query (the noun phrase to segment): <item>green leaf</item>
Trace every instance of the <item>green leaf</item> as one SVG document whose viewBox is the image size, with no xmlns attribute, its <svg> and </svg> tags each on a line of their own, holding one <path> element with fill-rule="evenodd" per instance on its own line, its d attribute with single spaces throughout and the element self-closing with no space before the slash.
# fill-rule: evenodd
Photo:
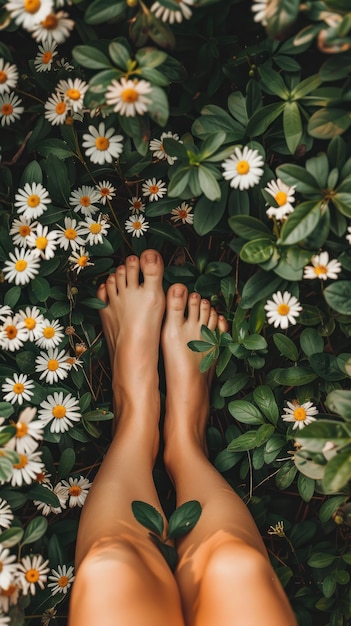
<svg viewBox="0 0 351 626">
<path fill-rule="evenodd" d="M 106 308 L 106 303 L 99 299 L 99 298 L 92 297 L 90 298 L 84 298 L 80 303 L 91 309 L 97 309 L 97 310 Z"/>
<path fill-rule="evenodd" d="M 90 2 L 85 12 L 84 17 L 85 22 L 91 25 L 102 24 L 111 20 L 121 19 L 124 16 L 126 7 L 124 0 L 116 1 L 118 0 L 94 0 Z"/>
<path fill-rule="evenodd" d="M 325 469 L 323 482 L 325 489 L 329 492 L 336 492 L 341 490 L 351 479 L 351 449 L 346 450 L 338 453 L 331 459 L 328 462 Z"/>
<path fill-rule="evenodd" d="M 259 350 L 263 350 L 268 347 L 266 346 L 268 345 L 266 340 L 262 335 L 256 334 L 246 336 L 242 341 L 241 343 L 247 350 L 254 351 Z"/>
<path fill-rule="evenodd" d="M 14 414 L 14 408 L 12 404 L 10 402 L 0 401 L 0 416 L 4 418 L 7 418 Z M 12 428 L 11 426 L 7 426 L 6 429 Z M 13 435 L 15 434 L 16 430 L 13 430 Z M 10 375 L 12 374 L 12 370 L 9 374 Z M 1 431 L 4 432 L 4 430 Z"/>
<path fill-rule="evenodd" d="M 315 482 L 313 479 L 303 475 L 304 474 L 299 474 L 297 482 L 298 490 L 301 497 L 305 502 L 310 502 L 313 496 L 315 487 Z"/>
<path fill-rule="evenodd" d="M 254 388 L 253 394 L 254 400 L 262 412 L 265 416 L 272 424 L 276 424 L 278 420 L 279 416 L 279 412 L 278 408 L 273 392 L 269 386 L 265 385 L 260 385 Z"/>
<path fill-rule="evenodd" d="M 303 167 L 293 164 L 288 163 L 278 166 L 276 170 L 277 177 L 281 178 L 287 185 L 296 185 L 296 190 L 303 194 L 318 194 L 322 195 L 319 185 L 313 176 Z"/>
<path fill-rule="evenodd" d="M 2 482 L 6 482 L 10 481 L 11 478 L 13 473 L 13 465 L 10 459 L 4 456 L 0 458 L 0 479 Z"/>
<path fill-rule="evenodd" d="M 253 425 L 260 425 L 266 422 L 263 417 L 261 412 L 254 405 L 249 402 L 242 400 L 236 400 L 229 403 L 228 408 L 230 413 L 234 418 L 240 422 Z"/>
<path fill-rule="evenodd" d="M 177 538 L 186 534 L 197 524 L 202 512 L 202 508 L 199 502 L 195 500 L 184 503 L 173 512 L 169 520 L 167 536 L 173 539 Z"/>
<path fill-rule="evenodd" d="M 281 333 L 275 333 L 273 336 L 273 341 L 275 345 L 279 351 L 282 356 L 284 356 L 290 360 L 296 362 L 298 359 L 298 351 L 294 342 L 290 338 L 285 335 Z"/>
<path fill-rule="evenodd" d="M 169 197 L 176 198 L 181 195 L 184 191 L 188 183 L 190 175 L 191 170 L 189 166 L 183 166 L 173 170 L 168 187 L 168 193 Z"/>
<path fill-rule="evenodd" d="M 325 107 L 327 108 L 322 108 L 313 113 L 308 122 L 307 130 L 310 135 L 319 139 L 329 139 L 342 134 L 351 126 L 351 118 L 349 112 L 344 109 L 331 107 Z"/>
<path fill-rule="evenodd" d="M 13 286 L 5 293 L 4 298 L 4 304 L 7 305 L 11 308 L 13 308 L 17 303 L 20 298 L 22 292 L 21 287 L 17 286 Z"/>
<path fill-rule="evenodd" d="M 342 416 L 344 419 L 351 420 L 351 390 L 343 390 L 341 389 L 332 391 L 327 395 L 326 402 L 328 409 L 332 412 Z"/>
<path fill-rule="evenodd" d="M 282 385 L 291 387 L 307 384 L 315 380 L 318 376 L 310 368 L 299 366 L 283 369 L 277 370 L 274 377 L 275 381 Z"/>
<path fill-rule="evenodd" d="M 302 203 L 295 208 L 294 212 L 290 214 L 284 223 L 281 234 L 282 245 L 289 245 L 301 242 L 316 228 L 320 220 L 322 211 L 321 202 L 317 202 L 313 201 L 307 201 Z"/>
<path fill-rule="evenodd" d="M 337 510 L 345 501 L 345 496 L 334 496 L 336 497 L 331 497 L 324 501 L 320 508 L 319 513 L 319 517 L 322 523 L 326 523 L 333 515 Z"/>
<path fill-rule="evenodd" d="M 305 355 L 309 357 L 313 354 L 323 352 L 324 348 L 324 341 L 320 334 L 313 328 L 305 328 L 302 332 L 300 336 L 300 342 L 301 348 L 305 354 Z"/>
<path fill-rule="evenodd" d="M 194 211 L 194 230 L 198 235 L 203 236 L 211 232 L 215 228 L 222 218 L 225 211 L 228 194 L 228 186 L 222 183 L 221 188 L 221 197 L 218 201 L 214 202 L 210 200 L 204 195 L 200 197 L 195 206 Z"/>
<path fill-rule="evenodd" d="M 167 241 L 176 245 L 185 246 L 185 240 L 183 235 L 179 229 L 175 229 L 173 226 L 167 223 L 163 223 L 153 223 L 150 227 L 149 232 L 164 241 Z"/>
<path fill-rule="evenodd" d="M 229 452 L 236 452 L 247 451 L 256 447 L 256 438 L 257 440 L 256 433 L 258 431 L 251 430 L 239 436 L 235 439 L 226 447 Z"/>
<path fill-rule="evenodd" d="M 240 251 L 240 257 L 244 262 L 252 264 L 259 264 L 269 260 L 272 256 L 276 248 L 275 246 L 269 238 L 262 238 L 260 239 L 255 239 L 244 244 Z"/>
<path fill-rule="evenodd" d="M 164 528 L 164 521 L 162 515 L 158 512 L 156 508 L 145 502 L 141 501 L 134 500 L 131 505 L 133 514 L 137 521 L 142 525 L 153 532 L 162 537 L 163 532 Z"/>
<path fill-rule="evenodd" d="M 254 113 L 250 119 L 246 129 L 247 135 L 255 137 L 264 134 L 267 129 L 277 118 L 282 113 L 284 109 L 285 103 L 274 103 L 263 107 Z"/>
<path fill-rule="evenodd" d="M 225 382 L 221 388 L 220 393 L 220 397 L 230 397 L 236 395 L 240 390 L 244 388 L 249 380 L 249 376 L 244 373 L 239 373 L 232 375 L 230 379 Z"/>
<path fill-rule="evenodd" d="M 351 436 L 349 432 L 342 423 L 330 420 L 323 419 L 319 419 L 306 426 L 296 434 L 296 440 L 302 444 L 306 448 L 310 451 L 320 452 L 323 448 L 326 442 L 331 441 L 337 445 L 342 447 L 350 443 Z"/>
<path fill-rule="evenodd" d="M 327 567 L 333 563 L 336 559 L 337 558 L 335 555 L 327 553 L 319 552 L 315 552 L 317 553 L 312 554 L 308 560 L 307 562 L 310 567 L 319 568 L 323 568 Z"/>
<path fill-rule="evenodd" d="M 92 108 L 99 106 L 105 103 L 106 90 L 109 84 L 114 80 L 119 80 L 123 74 L 122 70 L 112 69 L 110 70 L 104 70 L 94 75 L 89 82 L 89 88 L 85 95 L 85 103 L 87 107 Z"/>
<path fill-rule="evenodd" d="M 203 192 L 208 199 L 212 201 L 217 201 L 221 199 L 221 189 L 215 177 L 211 171 L 204 165 L 199 165 L 197 172 L 199 184 Z"/>
<path fill-rule="evenodd" d="M 46 532 L 48 526 L 48 522 L 46 518 L 42 517 L 36 517 L 31 519 L 26 527 L 21 545 L 27 545 L 35 542 L 39 540 Z"/>
<path fill-rule="evenodd" d="M 31 161 L 25 168 L 22 174 L 19 187 L 23 187 L 27 183 L 32 184 L 33 182 L 38 183 L 43 183 L 43 174 L 40 166 L 37 161 Z"/>
<path fill-rule="evenodd" d="M 274 236 L 267 227 L 262 221 L 256 218 L 249 216 L 243 215 L 239 215 L 230 217 L 228 221 L 230 227 L 236 235 L 246 240 L 254 240 L 263 238 L 265 239 L 270 238 L 274 241 Z"/>
<path fill-rule="evenodd" d="M 1 544 L 3 548 L 10 548 L 20 543 L 23 536 L 24 530 L 18 527 L 13 527 L 2 531 L 1 536 Z"/>
<path fill-rule="evenodd" d="M 242 291 L 240 304 L 243 310 L 253 307 L 258 301 L 265 299 L 273 293 L 279 290 L 283 290 L 283 287 L 286 283 L 279 277 L 274 276 L 271 272 L 256 271 L 245 283 Z"/>
<path fill-rule="evenodd" d="M 268 35 L 273 39 L 278 37 L 281 38 L 283 33 L 292 27 L 298 16 L 300 5 L 299 0 L 271 0 L 266 8 L 265 18 L 267 21 L 267 27 L 266 25 Z"/>
<path fill-rule="evenodd" d="M 41 140 L 38 145 L 37 150 L 42 156 L 47 157 L 51 154 L 56 156 L 61 159 L 65 159 L 73 156 L 74 155 L 72 151 L 66 143 L 60 139 L 54 138 L 50 138 Z"/>
<path fill-rule="evenodd" d="M 46 487 L 40 484 L 32 485 L 27 493 L 27 497 L 33 500 L 37 500 L 41 502 L 45 503 L 53 507 L 60 507 L 60 502 L 56 494 L 52 491 Z"/>
<path fill-rule="evenodd" d="M 136 52 L 135 57 L 141 67 L 154 68 L 159 66 L 166 61 L 167 57 L 166 53 L 155 48 L 149 47 L 145 47 L 140 49 Z"/>
<path fill-rule="evenodd" d="M 275 480 L 276 484 L 279 489 L 283 490 L 287 488 L 291 485 L 294 480 L 297 473 L 297 470 L 292 461 L 288 461 L 282 465 L 276 475 Z"/>
<path fill-rule="evenodd" d="M 58 475 L 60 480 L 66 478 L 70 473 L 74 467 L 76 456 L 74 448 L 67 448 L 62 451 L 59 463 L 58 470 Z"/>
<path fill-rule="evenodd" d="M 165 126 L 167 122 L 169 115 L 169 106 L 168 99 L 164 90 L 157 86 L 153 86 L 151 91 L 148 95 L 150 100 L 150 104 L 148 104 L 148 112 L 152 120 L 161 126 Z"/>
<path fill-rule="evenodd" d="M 334 310 L 341 314 L 350 315 L 351 288 L 351 281 L 346 281 L 344 280 L 331 283 L 323 292 L 324 297 L 328 305 Z"/>
<path fill-rule="evenodd" d="M 285 139 L 288 147 L 291 153 L 294 154 L 301 141 L 303 131 L 301 117 L 299 107 L 296 102 L 287 102 L 285 105 L 283 115 L 283 126 Z"/>
<path fill-rule="evenodd" d="M 73 49 L 72 53 L 73 57 L 77 63 L 84 67 L 91 69 L 107 69 L 111 68 L 111 64 L 108 58 L 96 47 L 91 46 L 87 45 L 76 45 Z"/>
</svg>

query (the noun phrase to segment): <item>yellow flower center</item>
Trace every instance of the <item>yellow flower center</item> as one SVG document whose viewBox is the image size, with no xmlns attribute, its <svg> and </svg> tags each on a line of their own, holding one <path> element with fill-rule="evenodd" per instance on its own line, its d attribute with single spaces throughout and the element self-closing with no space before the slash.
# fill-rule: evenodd
<svg viewBox="0 0 351 626">
<path fill-rule="evenodd" d="M 94 223 L 89 226 L 89 229 L 92 234 L 96 234 L 100 233 L 100 232 L 102 228 L 101 224 L 97 223 Z"/>
<path fill-rule="evenodd" d="M 108 149 L 110 143 L 108 139 L 106 137 L 102 136 L 98 137 L 97 137 L 95 141 L 96 148 L 101 151 L 104 151 Z"/>
<path fill-rule="evenodd" d="M 49 64 L 52 59 L 53 56 L 51 51 L 47 51 L 43 53 L 42 58 L 42 63 L 45 64 Z"/>
<path fill-rule="evenodd" d="M 67 90 L 66 95 L 69 99 L 76 101 L 77 101 L 80 99 L 81 95 L 81 92 L 77 89 L 71 88 Z"/>
<path fill-rule="evenodd" d="M 30 569 L 25 573 L 25 577 L 28 583 L 37 583 L 40 577 L 39 571 L 35 569 Z"/>
<path fill-rule="evenodd" d="M 64 232 L 65 237 L 70 240 L 73 240 L 77 237 L 77 233 L 75 229 L 71 228 L 67 228 Z"/>
<path fill-rule="evenodd" d="M 39 237 L 37 238 L 36 239 L 36 247 L 40 250 L 45 250 L 46 247 L 48 243 L 48 241 L 46 237 Z"/>
<path fill-rule="evenodd" d="M 283 303 L 280 303 L 277 308 L 277 313 L 278 311 L 279 315 L 283 315 L 284 316 L 288 314 L 290 310 L 290 308 L 287 304 Z"/>
<path fill-rule="evenodd" d="M 6 103 L 2 106 L 1 111 L 1 112 L 4 116 L 8 115 L 11 115 L 13 112 L 13 107 L 10 103 Z"/>
<path fill-rule="evenodd" d="M 32 330 L 34 329 L 36 325 L 36 321 L 34 318 L 28 317 L 24 320 L 24 323 L 26 327 L 28 330 Z"/>
<path fill-rule="evenodd" d="M 31 208 L 36 208 L 40 203 L 40 199 L 38 195 L 37 194 L 33 194 L 29 196 L 27 200 L 27 205 Z"/>
<path fill-rule="evenodd" d="M 31 231 L 30 227 L 27 225 L 21 225 L 19 229 L 19 234 L 23 237 L 27 237 L 29 234 L 30 236 Z"/>
<path fill-rule="evenodd" d="M 78 496 L 81 494 L 82 490 L 82 488 L 78 485 L 72 485 L 69 489 L 69 494 L 72 496 Z"/>
<path fill-rule="evenodd" d="M 29 13 L 31 14 L 35 14 L 40 8 L 41 6 L 41 4 L 40 0 L 24 0 L 24 10 Z"/>
<path fill-rule="evenodd" d="M 279 207 L 283 206 L 287 201 L 287 194 L 283 191 L 279 190 L 274 197 Z"/>
<path fill-rule="evenodd" d="M 320 265 L 313 268 L 314 272 L 317 276 L 322 275 L 326 275 L 327 273 L 327 267 L 322 265 Z"/>
<path fill-rule="evenodd" d="M 59 362 L 55 359 L 50 359 L 47 364 L 48 370 L 51 371 L 56 371 L 59 367 Z"/>
<path fill-rule="evenodd" d="M 242 160 L 238 162 L 236 167 L 238 175 L 246 175 L 250 170 L 250 165 L 247 161 L 243 160 Z"/>
<path fill-rule="evenodd" d="M 64 102 L 60 102 L 56 104 L 55 111 L 58 115 L 62 115 L 66 110 L 66 105 Z"/>
<path fill-rule="evenodd" d="M 67 586 L 69 582 L 69 580 L 67 576 L 62 576 L 58 579 L 57 583 L 59 587 L 63 588 Z"/>
<path fill-rule="evenodd" d="M 13 467 L 16 469 L 22 469 L 27 465 L 28 461 L 28 459 L 26 455 L 22 454 L 18 454 L 20 460 L 19 463 L 15 464 L 13 464 Z"/>
<path fill-rule="evenodd" d="M 186 218 L 188 214 L 186 210 L 184 209 L 178 209 L 178 214 L 181 219 L 186 219 Z"/>
<path fill-rule="evenodd" d="M 159 191 L 159 187 L 156 185 L 150 185 L 149 190 L 152 194 L 157 194 Z"/>
<path fill-rule="evenodd" d="M 110 193 L 110 189 L 107 187 L 101 187 L 99 191 L 100 191 L 101 196 L 108 196 Z"/>
<path fill-rule="evenodd" d="M 142 227 L 142 223 L 139 221 L 134 221 L 133 224 L 133 228 L 136 230 L 140 230 Z"/>
<path fill-rule="evenodd" d="M 297 421 L 303 421 L 306 419 L 307 415 L 306 411 L 303 407 L 299 407 L 295 409 L 293 413 L 294 419 Z"/>
<path fill-rule="evenodd" d="M 4 84 L 6 82 L 7 78 L 7 73 L 3 71 L 0 71 L 0 84 Z"/>
<path fill-rule="evenodd" d="M 62 405 L 56 405 L 52 410 L 52 415 L 57 419 L 61 419 L 65 417 L 66 413 L 66 407 Z"/>
<path fill-rule="evenodd" d="M 80 204 L 85 207 L 86 207 L 90 206 L 91 202 L 91 200 L 89 196 L 82 196 L 80 199 Z"/>
<path fill-rule="evenodd" d="M 20 272 L 24 271 L 27 267 L 28 264 L 26 263 L 28 262 L 23 259 L 19 259 L 15 264 L 15 267 L 16 271 Z"/>
<path fill-rule="evenodd" d="M 28 426 L 27 424 L 22 422 L 18 422 L 16 425 L 16 436 L 17 438 L 21 438 L 25 436 L 28 432 Z"/>
<path fill-rule="evenodd" d="M 140 210 L 142 206 L 142 202 L 137 200 L 136 199 L 133 203 L 133 208 L 136 210 Z"/>
<path fill-rule="evenodd" d="M 89 258 L 87 255 L 81 255 L 77 260 L 77 264 L 82 267 L 84 267 L 88 264 Z"/>
<path fill-rule="evenodd" d="M 53 30 L 57 28 L 58 22 L 58 18 L 54 15 L 56 14 L 49 14 L 41 23 L 42 27 L 45 29 L 49 30 Z"/>
<path fill-rule="evenodd" d="M 133 103 L 138 100 L 139 96 L 139 94 L 136 89 L 132 88 L 125 88 L 121 93 L 121 98 L 124 102 L 129 103 Z"/>
<path fill-rule="evenodd" d="M 17 394 L 22 394 L 25 388 L 23 384 L 21 383 L 15 383 L 13 386 L 13 392 Z"/>
<path fill-rule="evenodd" d="M 14 339 L 17 335 L 17 328 L 13 325 L 9 325 L 5 327 L 5 331 L 8 339 Z"/>
<path fill-rule="evenodd" d="M 52 327 L 49 326 L 44 329 L 43 334 L 45 338 L 50 339 L 55 336 L 55 331 L 53 327 Z"/>
</svg>

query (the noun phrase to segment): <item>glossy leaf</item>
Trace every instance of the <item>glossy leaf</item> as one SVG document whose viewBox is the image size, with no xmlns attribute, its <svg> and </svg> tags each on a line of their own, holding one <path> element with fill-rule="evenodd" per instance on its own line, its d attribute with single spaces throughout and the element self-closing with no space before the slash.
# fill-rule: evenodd
<svg viewBox="0 0 351 626">
<path fill-rule="evenodd" d="M 135 500 L 132 503 L 132 511 L 134 516 L 139 523 L 148 529 L 154 532 L 162 538 L 164 527 L 164 521 L 162 515 L 158 512 L 156 508 L 145 502 Z"/>
</svg>

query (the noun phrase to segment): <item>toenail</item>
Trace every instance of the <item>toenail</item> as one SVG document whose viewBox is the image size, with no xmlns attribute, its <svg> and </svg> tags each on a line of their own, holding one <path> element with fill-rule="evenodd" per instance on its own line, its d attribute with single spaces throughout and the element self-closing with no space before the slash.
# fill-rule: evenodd
<svg viewBox="0 0 351 626">
<path fill-rule="evenodd" d="M 149 252 L 145 254 L 145 259 L 147 263 L 156 263 L 157 257 L 157 255 L 155 253 Z"/>
<path fill-rule="evenodd" d="M 203 299 L 202 302 L 202 304 L 207 305 L 209 304 L 209 301 L 205 299 Z"/>
<path fill-rule="evenodd" d="M 174 289 L 173 295 L 176 297 L 182 297 L 185 293 L 185 288 L 183 287 L 178 287 Z"/>
<path fill-rule="evenodd" d="M 198 299 L 199 295 L 200 294 L 194 293 L 192 293 L 191 296 L 192 299 Z"/>
<path fill-rule="evenodd" d="M 137 258 L 136 256 L 132 255 L 128 257 L 129 262 L 135 262 Z"/>
</svg>

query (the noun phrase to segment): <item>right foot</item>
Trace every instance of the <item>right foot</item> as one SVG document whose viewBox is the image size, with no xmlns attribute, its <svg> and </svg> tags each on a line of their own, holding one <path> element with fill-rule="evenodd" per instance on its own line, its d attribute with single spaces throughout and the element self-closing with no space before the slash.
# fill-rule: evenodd
<svg viewBox="0 0 351 626">
<path fill-rule="evenodd" d="M 213 374 L 213 367 L 205 373 L 201 373 L 199 367 L 204 354 L 193 352 L 187 345 L 188 341 L 201 339 L 201 326 L 204 325 L 213 331 L 217 326 L 221 332 L 227 331 L 227 324 L 223 316 L 218 316 L 207 300 L 203 300 L 198 293 L 193 293 L 188 297 L 187 288 L 181 284 L 175 284 L 170 287 L 167 294 L 166 317 L 162 330 L 161 339 L 165 365 L 167 390 L 166 399 L 165 442 L 171 448 L 175 437 L 180 439 L 189 436 L 201 446 L 205 448 L 205 429 L 209 411 L 209 395 Z M 188 309 L 188 314 L 185 318 L 186 305 Z"/>
<path fill-rule="evenodd" d="M 163 262 L 159 253 L 154 250 L 146 250 L 141 255 L 140 262 L 137 256 L 129 256 L 126 260 L 126 264 L 119 267 L 107 279 L 106 284 L 101 284 L 96 295 L 108 305 L 100 311 L 102 323 L 111 362 L 114 399 L 118 419 L 124 414 L 135 413 L 143 420 L 145 411 L 159 414 L 158 369 L 158 363 L 160 332 L 165 305 L 165 298 L 162 286 L 163 270 Z M 139 284 L 139 273 L 141 269 L 144 279 L 143 283 Z"/>
</svg>

